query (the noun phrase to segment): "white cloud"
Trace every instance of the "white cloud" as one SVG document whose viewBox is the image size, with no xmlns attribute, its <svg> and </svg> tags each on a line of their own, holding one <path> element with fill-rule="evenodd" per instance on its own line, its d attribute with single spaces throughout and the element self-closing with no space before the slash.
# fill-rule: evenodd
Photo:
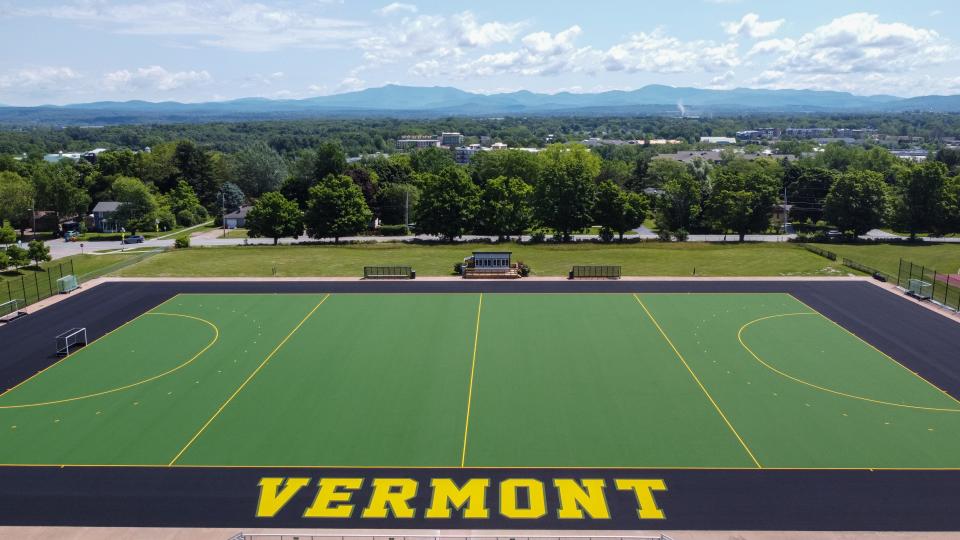
<svg viewBox="0 0 960 540">
<path fill-rule="evenodd" d="M 950 43 L 935 31 L 915 27 L 902 23 L 882 23 L 877 15 L 865 13 L 854 13 L 834 20 L 802 36 L 775 61 L 774 68 L 795 73 L 826 74 L 903 72 L 947 61 L 955 51 Z"/>
<path fill-rule="evenodd" d="M 597 56 L 590 47 L 579 48 L 575 47 L 575 40 L 583 32 L 579 26 L 575 25 L 557 33 L 537 32 L 526 35 L 521 40 L 521 48 L 516 50 L 486 54 L 470 62 L 458 64 L 456 74 L 461 77 L 476 76 L 487 76 L 505 73 L 513 73 L 523 75 L 549 75 L 561 72 L 570 72 L 581 71 L 586 64 L 584 60 L 586 56 Z"/>
<path fill-rule="evenodd" d="M 747 55 L 747 57 L 756 55 L 782 53 L 787 53 L 796 47 L 796 41 L 788 38 L 782 39 L 772 39 L 760 41 L 754 44 Z"/>
<path fill-rule="evenodd" d="M 198 71 L 189 71 L 171 72 L 160 66 L 141 67 L 133 71 L 125 69 L 111 72 L 104 75 L 102 82 L 105 89 L 112 92 L 117 92 L 151 90 L 168 91 L 205 83 L 212 81 L 212 77 L 206 70 Z"/>
<path fill-rule="evenodd" d="M 699 70 L 712 71 L 721 71 L 736 67 L 740 64 L 737 44 L 733 42 L 719 43 L 708 41 L 694 41 L 686 42 L 665 34 L 660 28 L 650 33 L 641 32 L 633 35 L 628 41 L 615 45 L 603 54 L 603 66 L 610 71 L 668 73 L 679 73 Z"/>
<path fill-rule="evenodd" d="M 44 67 L 28 68 L 9 72 L 0 76 L 0 89 L 6 90 L 29 91 L 39 91 L 44 92 L 60 88 L 64 85 L 81 78 L 81 74 L 69 67 L 60 67 L 46 66 Z"/>
<path fill-rule="evenodd" d="M 417 13 L 418 10 L 416 5 L 398 2 L 394 2 L 381 8 L 374 10 L 375 13 L 381 16 L 388 16 L 403 12 L 413 13 Z"/>
<path fill-rule="evenodd" d="M 360 39 L 357 44 L 364 52 L 364 59 L 373 64 L 391 63 L 410 58 L 460 58 L 465 54 L 465 50 L 492 47 L 513 41 L 524 24 L 493 21 L 480 22 L 472 12 L 466 11 L 452 16 L 428 15 L 421 15 L 414 17 L 405 17 L 398 23 L 387 26 L 374 35 Z"/>
<path fill-rule="evenodd" d="M 726 34 L 737 35 L 754 39 L 764 38 L 773 35 L 784 24 L 785 20 L 781 19 L 770 21 L 761 21 L 759 15 L 755 13 L 748 13 L 742 17 L 740 21 L 736 22 L 726 22 L 721 24 Z"/>
<path fill-rule="evenodd" d="M 155 2 L 120 2 L 116 0 L 76 0 L 65 4 L 46 7 L 15 8 L 7 11 L 6 17 L 41 17 L 82 22 L 86 24 L 106 27 L 116 33 L 151 36 L 179 36 L 191 38 L 196 44 L 245 51 L 269 51 L 292 47 L 342 47 L 347 42 L 368 34 L 366 23 L 325 17 L 318 10 L 322 3 L 311 9 L 298 9 L 268 6 L 262 3 L 245 0 L 210 0 L 201 2 L 182 0 L 162 0 Z"/>
</svg>

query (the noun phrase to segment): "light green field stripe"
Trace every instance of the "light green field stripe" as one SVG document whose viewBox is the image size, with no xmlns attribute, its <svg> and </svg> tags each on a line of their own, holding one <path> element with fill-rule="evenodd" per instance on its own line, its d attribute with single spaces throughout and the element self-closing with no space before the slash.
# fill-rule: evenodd
<svg viewBox="0 0 960 540">
<path fill-rule="evenodd" d="M 756 467 L 705 396 L 631 295 L 487 294 L 484 300 L 483 328 L 479 345 L 466 466 L 595 467 L 636 467 L 713 466 Z"/>
</svg>

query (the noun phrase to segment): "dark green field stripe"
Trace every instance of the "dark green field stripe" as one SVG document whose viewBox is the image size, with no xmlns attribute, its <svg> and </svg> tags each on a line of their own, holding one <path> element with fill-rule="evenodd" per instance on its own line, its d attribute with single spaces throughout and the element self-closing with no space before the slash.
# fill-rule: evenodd
<svg viewBox="0 0 960 540">
<path fill-rule="evenodd" d="M 162 378 L 123 391 L 77 401 L 34 408 L 0 410 L 0 464 L 165 465 L 232 391 L 241 383 L 287 331 L 320 299 L 314 295 L 180 295 L 163 304 L 163 311 L 192 315 L 213 322 L 220 330 L 220 340 L 193 363 Z M 97 342 L 95 346 L 38 377 L 35 383 L 48 390 L 29 398 L 67 395 L 63 390 L 102 389 L 109 385 L 129 382 L 144 374 L 154 374 L 189 357 L 210 340 L 210 328 L 204 324 L 173 317 L 144 317 Z M 35 389 L 27 383 L 4 398 L 20 400 Z"/>
<path fill-rule="evenodd" d="M 478 295 L 357 295 L 333 295 L 288 343 L 179 460 L 178 464 L 348 466 L 456 466 L 460 463 Z"/>
<path fill-rule="evenodd" d="M 808 468 L 912 468 L 960 466 L 960 414 L 956 402 L 820 315 L 776 316 L 811 311 L 788 295 L 775 294 L 725 295 L 649 295 L 641 296 L 765 467 Z M 738 334 L 763 363 L 753 356 L 738 339 Z M 883 402 L 908 404 L 923 408 L 897 407 Z"/>
</svg>

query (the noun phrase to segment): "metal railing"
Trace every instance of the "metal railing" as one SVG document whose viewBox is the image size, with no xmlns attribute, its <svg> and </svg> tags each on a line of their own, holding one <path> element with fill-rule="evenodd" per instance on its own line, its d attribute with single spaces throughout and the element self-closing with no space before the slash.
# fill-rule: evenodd
<svg viewBox="0 0 960 540">
<path fill-rule="evenodd" d="M 532 535 L 510 536 L 484 535 L 446 535 L 436 536 L 414 535 L 335 535 L 315 533 L 246 533 L 240 532 L 227 540 L 674 540 L 665 534 L 638 535 L 634 536 L 581 535 L 571 536 L 538 536 Z"/>
</svg>

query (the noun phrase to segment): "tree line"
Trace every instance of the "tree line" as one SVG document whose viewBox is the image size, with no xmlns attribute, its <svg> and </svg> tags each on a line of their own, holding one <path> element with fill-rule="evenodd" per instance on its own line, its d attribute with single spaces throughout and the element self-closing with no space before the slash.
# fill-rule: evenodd
<svg viewBox="0 0 960 540">
<path fill-rule="evenodd" d="M 687 163 L 658 158 L 652 149 L 636 145 L 590 149 L 574 144 L 554 144 L 539 152 L 508 150 L 476 153 L 469 166 L 456 165 L 449 149 L 430 148 L 411 153 L 369 157 L 350 164 L 342 144 L 332 139 L 287 158 L 261 140 L 228 155 L 185 140 L 157 145 L 150 153 L 121 150 L 100 153 L 95 163 L 49 163 L 36 159 L 0 158 L 0 218 L 23 230 L 30 226 L 30 209 L 52 210 L 62 216 L 86 215 L 98 201 L 122 202 L 114 218 L 130 232 L 190 226 L 246 204 L 254 205 L 247 220 L 251 235 L 276 238 L 302 235 L 335 240 L 370 230 L 378 223 L 383 234 L 401 234 L 410 223 L 416 231 L 450 240 L 470 232 L 510 239 L 525 233 L 565 241 L 588 227 L 599 226 L 602 240 L 619 239 L 651 218 L 662 237 L 682 239 L 691 233 L 733 233 L 741 236 L 772 231 L 771 219 L 788 208 L 790 221 L 811 227 L 835 227 L 854 236 L 883 225 L 910 233 L 948 233 L 960 230 L 960 151 L 943 149 L 924 164 L 902 161 L 881 148 L 833 144 L 796 162 L 766 158 L 747 160 L 732 152 L 724 152 L 718 164 L 696 159 Z"/>
</svg>

